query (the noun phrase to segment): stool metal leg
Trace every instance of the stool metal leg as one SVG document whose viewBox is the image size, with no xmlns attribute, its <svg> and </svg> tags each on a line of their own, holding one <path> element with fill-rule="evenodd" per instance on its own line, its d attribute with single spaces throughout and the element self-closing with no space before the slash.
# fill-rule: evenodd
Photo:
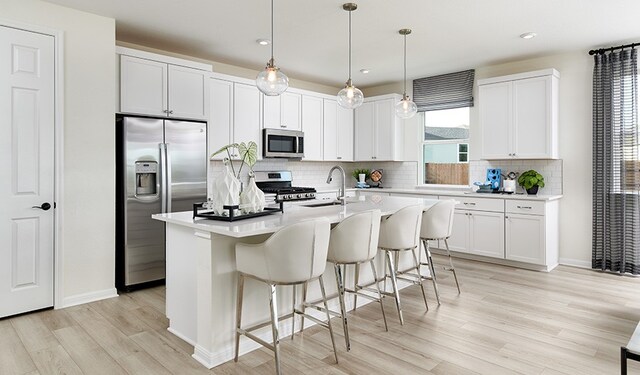
<svg viewBox="0 0 640 375">
<path fill-rule="evenodd" d="M 355 285 L 358 285 L 359 281 L 359 278 L 360 264 L 356 264 L 355 267 L 355 275 L 354 273 L 355 281 Z M 352 311 L 355 311 L 357 306 L 357 294 L 354 294 L 353 304 L 353 308 Z M 346 272 L 345 271 L 345 274 L 346 276 Z M 346 267 L 345 270 L 346 271 Z"/>
<path fill-rule="evenodd" d="M 334 264 L 335 275 L 337 284 L 338 292 L 338 296 L 340 307 L 342 321 L 344 333 L 346 347 L 348 352 L 350 350 L 350 342 L 348 330 L 348 326 L 346 312 L 344 297 L 345 295 L 345 287 L 342 280 L 341 270 L 340 265 Z"/>
<path fill-rule="evenodd" d="M 404 323 L 401 306 L 399 294 L 397 285 L 396 272 L 393 260 L 392 261 L 392 256 L 390 251 L 385 251 L 387 257 L 391 281 L 397 309 L 401 325 L 405 324 Z"/>
<path fill-rule="evenodd" d="M 322 275 L 318 278 L 319 282 L 324 306 L 327 318 L 327 325 L 329 330 L 336 363 L 338 363 L 338 359 L 334 336 L 332 327 L 330 319 L 331 319 L 329 312 L 324 284 Z M 306 287 L 306 282 L 305 285 Z"/>
<path fill-rule="evenodd" d="M 244 275 L 238 272 L 237 291 L 236 318 L 235 346 L 235 352 L 234 361 L 237 362 L 239 353 L 239 342 L 240 336 L 241 322 L 243 299 Z"/>
<path fill-rule="evenodd" d="M 382 295 L 379 286 L 379 282 L 373 259 L 369 261 L 372 271 L 373 277 L 375 281 L 375 285 L 378 295 L 380 305 L 385 326 L 385 330 L 388 331 L 388 327 L 385 313 L 383 304 Z M 354 289 L 358 290 L 357 289 L 357 283 Z"/>
<path fill-rule="evenodd" d="M 421 267 L 416 255 L 414 249 L 412 249 L 408 251 L 410 251 L 412 255 L 416 269 L 418 277 L 418 280 L 421 290 L 427 311 L 429 310 L 428 304 L 424 287 L 422 280 L 423 281 L 421 273 L 420 268 Z"/>
<path fill-rule="evenodd" d="M 437 301 L 438 305 L 440 305 L 441 304 L 439 296 L 439 291 L 437 283 L 437 281 L 435 273 L 435 269 L 431 255 L 429 247 L 429 243 L 428 240 L 422 240 L 423 246 L 424 246 L 425 254 L 428 264 L 430 274 L 433 286 Z"/>
<path fill-rule="evenodd" d="M 273 343 L 275 357 L 275 361 L 276 373 L 279 375 L 281 374 L 280 358 L 279 347 L 279 338 L 278 319 L 277 306 L 276 289 L 276 285 L 271 284 L 270 287 L 270 296 L 269 294 L 270 302 L 271 324 L 272 327 Z"/>
<path fill-rule="evenodd" d="M 297 284 L 293 284 L 292 287 L 292 321 L 291 340 L 295 339 L 294 338 L 295 330 L 296 312 L 295 314 L 296 300 L 296 295 L 297 287 L 296 289 Z"/>
<path fill-rule="evenodd" d="M 306 307 L 305 305 L 307 298 L 307 296 L 308 282 L 304 282 L 303 287 L 303 292 L 301 309 L 302 313 L 301 318 L 301 329 L 300 333 L 303 333 L 304 329 L 304 321 L 305 317 L 304 316 Z"/>
<path fill-rule="evenodd" d="M 459 295 L 461 293 L 459 284 L 455 268 L 454 267 L 452 260 L 447 239 L 444 239 L 445 244 L 447 251 L 448 259 L 449 257 L 450 268 L 446 268 L 444 269 L 453 272 L 454 277 L 458 291 Z"/>
</svg>

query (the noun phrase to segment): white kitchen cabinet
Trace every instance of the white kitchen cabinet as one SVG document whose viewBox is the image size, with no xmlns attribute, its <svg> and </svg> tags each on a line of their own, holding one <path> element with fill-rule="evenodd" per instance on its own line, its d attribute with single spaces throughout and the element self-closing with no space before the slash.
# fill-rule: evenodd
<svg viewBox="0 0 640 375">
<path fill-rule="evenodd" d="M 336 99 L 323 99 L 323 157 L 325 161 L 353 161 L 353 137 L 354 133 L 353 116 L 353 110 L 343 108 L 338 105 Z M 305 132 L 306 143 L 308 144 L 310 138 L 307 137 Z"/>
<path fill-rule="evenodd" d="M 135 56 L 131 56 L 123 54 L 120 58 L 120 112 L 156 116 L 206 120 L 208 116 L 208 90 L 208 71 Z"/>
<path fill-rule="evenodd" d="M 225 79 L 212 78 L 210 84 L 210 110 L 211 114 L 208 125 L 209 154 L 230 143 L 255 141 L 258 145 L 258 158 L 261 158 L 261 154 L 260 93 L 254 84 L 235 82 Z M 226 152 L 213 157 L 214 160 L 221 160 L 227 156 Z"/>
<path fill-rule="evenodd" d="M 557 133 L 559 73 L 553 69 L 537 71 L 487 79 L 478 81 L 479 92 L 478 99 L 482 149 L 481 154 L 481 159 L 558 159 L 558 137 Z"/>
<path fill-rule="evenodd" d="M 401 161 L 403 157 L 404 128 L 401 120 L 395 114 L 394 106 L 396 102 L 400 100 L 401 96 L 394 94 L 384 96 L 367 98 L 363 104 L 355 110 L 355 136 L 354 161 L 361 161 L 379 160 L 384 161 Z"/>
<path fill-rule="evenodd" d="M 489 212 L 485 211 L 456 209 L 454 216 L 454 223 L 451 237 L 448 241 L 450 250 L 472 254 L 497 258 L 504 258 L 504 214 L 497 212 Z M 445 246 L 442 240 L 441 247 Z"/>
<path fill-rule="evenodd" d="M 210 102 L 211 104 L 210 117 L 208 124 L 208 133 L 209 155 L 210 155 L 226 145 L 232 143 L 233 112 L 234 104 L 234 83 L 230 81 L 218 79 L 211 79 L 210 86 Z M 223 153 L 212 158 L 217 160 L 221 160 L 227 155 Z"/>
<path fill-rule="evenodd" d="M 264 128 L 269 128 L 295 130 L 301 130 L 301 124 L 302 98 L 301 94 L 290 92 L 285 92 L 278 96 L 269 96 L 263 95 L 263 124 Z"/>
<path fill-rule="evenodd" d="M 258 144 L 258 157 L 261 158 L 262 153 L 261 128 L 260 93 L 255 84 L 247 84 L 234 82 L 233 128 L 233 142 L 245 142 L 253 141 Z"/>
<path fill-rule="evenodd" d="M 546 266 L 550 270 L 558 264 L 558 201 L 545 202 L 517 200 L 507 201 L 505 212 L 505 233 L 506 259 Z"/>
<path fill-rule="evenodd" d="M 323 161 L 323 98 L 307 95 L 302 95 L 302 130 L 305 136 L 304 152 L 304 156 L 303 160 Z"/>
</svg>

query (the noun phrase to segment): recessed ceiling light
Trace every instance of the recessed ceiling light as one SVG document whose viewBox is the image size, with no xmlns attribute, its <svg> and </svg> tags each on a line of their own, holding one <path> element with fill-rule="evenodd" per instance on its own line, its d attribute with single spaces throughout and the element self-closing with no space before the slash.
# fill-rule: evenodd
<svg viewBox="0 0 640 375">
<path fill-rule="evenodd" d="M 268 39 L 257 39 L 256 42 L 261 45 L 264 46 L 271 44 L 271 41 Z"/>
<path fill-rule="evenodd" d="M 364 69 L 360 69 L 360 72 L 363 74 L 368 74 L 370 71 L 370 69 L 362 68 Z"/>
<path fill-rule="evenodd" d="M 520 38 L 525 39 L 531 39 L 537 36 L 538 35 L 534 32 L 527 32 L 520 35 Z"/>
</svg>

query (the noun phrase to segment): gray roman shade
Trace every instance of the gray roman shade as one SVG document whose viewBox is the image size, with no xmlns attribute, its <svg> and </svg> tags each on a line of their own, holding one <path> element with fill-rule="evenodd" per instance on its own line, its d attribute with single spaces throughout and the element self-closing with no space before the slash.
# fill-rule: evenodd
<svg viewBox="0 0 640 375">
<path fill-rule="evenodd" d="M 421 78 L 413 81 L 413 100 L 416 104 L 419 112 L 467 107 L 473 107 L 473 86 L 475 74 L 475 69 L 429 77 Z"/>
</svg>

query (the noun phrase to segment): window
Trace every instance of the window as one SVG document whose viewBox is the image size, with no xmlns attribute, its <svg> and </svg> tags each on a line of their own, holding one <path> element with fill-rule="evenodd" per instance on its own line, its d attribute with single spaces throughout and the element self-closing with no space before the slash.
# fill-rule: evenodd
<svg viewBox="0 0 640 375">
<path fill-rule="evenodd" d="M 469 177 L 468 163 L 469 159 L 469 107 L 424 112 L 424 127 L 422 143 L 422 159 L 425 184 L 468 185 Z"/>
</svg>

